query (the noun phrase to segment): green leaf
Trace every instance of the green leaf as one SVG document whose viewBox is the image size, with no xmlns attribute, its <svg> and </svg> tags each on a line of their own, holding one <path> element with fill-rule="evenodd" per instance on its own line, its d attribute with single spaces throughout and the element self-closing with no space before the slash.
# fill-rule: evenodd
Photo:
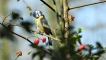
<svg viewBox="0 0 106 60">
<path fill-rule="evenodd" d="M 103 46 L 99 43 L 101 42 L 96 42 L 96 46 L 101 49 L 103 49 Z"/>
<path fill-rule="evenodd" d="M 21 0 L 16 0 L 19 1 Z"/>
<path fill-rule="evenodd" d="M 27 6 L 27 8 L 31 11 L 32 10 L 30 6 Z"/>
<path fill-rule="evenodd" d="M 31 51 L 27 53 L 29 54 L 28 55 L 32 52 Z"/>
<path fill-rule="evenodd" d="M 30 13 L 30 16 L 32 16 L 32 10 Z"/>
<path fill-rule="evenodd" d="M 36 52 L 32 54 L 32 59 L 37 55 L 41 54 L 40 53 L 40 51 Z"/>
<path fill-rule="evenodd" d="M 81 33 L 82 32 L 82 28 L 78 28 L 77 33 Z"/>
<path fill-rule="evenodd" d="M 23 20 L 23 17 L 20 16 L 19 18 L 22 20 Z"/>
</svg>

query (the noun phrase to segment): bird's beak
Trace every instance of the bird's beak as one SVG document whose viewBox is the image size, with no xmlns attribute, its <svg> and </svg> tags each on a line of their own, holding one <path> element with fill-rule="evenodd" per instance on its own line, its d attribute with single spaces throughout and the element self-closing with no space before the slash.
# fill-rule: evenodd
<svg viewBox="0 0 106 60">
<path fill-rule="evenodd" d="M 36 17 L 36 19 L 38 18 L 40 17 Z"/>
</svg>

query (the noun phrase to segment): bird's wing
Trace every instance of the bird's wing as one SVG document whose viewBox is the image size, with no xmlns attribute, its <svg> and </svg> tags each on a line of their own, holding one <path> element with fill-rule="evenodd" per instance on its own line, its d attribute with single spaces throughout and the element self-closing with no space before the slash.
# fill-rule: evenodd
<svg viewBox="0 0 106 60">
<path fill-rule="evenodd" d="M 43 27 L 50 28 L 49 24 L 48 23 L 48 22 L 45 17 L 43 18 L 42 18 L 41 22 Z"/>
<path fill-rule="evenodd" d="M 48 22 L 45 17 L 43 18 L 42 18 L 41 22 L 45 32 L 47 35 L 51 34 L 52 36 L 52 33 L 49 25 Z"/>
</svg>

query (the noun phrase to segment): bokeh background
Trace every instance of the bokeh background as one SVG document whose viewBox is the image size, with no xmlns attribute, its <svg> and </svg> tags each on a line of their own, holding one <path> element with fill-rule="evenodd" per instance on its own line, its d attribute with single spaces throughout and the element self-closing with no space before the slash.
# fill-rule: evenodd
<svg viewBox="0 0 106 60">
<path fill-rule="evenodd" d="M 69 11 L 69 15 L 73 15 L 75 17 L 74 21 L 70 23 L 74 28 L 73 27 L 73 31 L 75 31 L 82 26 L 83 30 L 81 34 L 83 37 L 81 39 L 82 43 L 87 44 L 91 44 L 95 46 L 95 44 L 97 41 L 101 43 L 105 48 L 106 44 L 106 13 L 106 3 L 100 3 L 102 4 L 98 4 L 84 7 L 80 8 L 73 9 Z M 29 56 L 27 53 L 32 50 L 35 50 L 29 46 L 30 43 L 23 39 L 19 37 L 14 35 L 10 35 L 7 30 L 5 30 L 0 24 L 0 60 L 14 60 L 16 57 L 15 53 L 17 50 L 21 50 L 23 53 L 23 55 L 17 59 L 20 60 L 32 60 L 31 53 Z M 30 11 L 25 7 L 27 7 L 23 1 L 21 0 L 17 2 L 17 0 L 0 0 L 0 15 L 6 16 L 10 14 L 13 10 L 14 12 L 18 13 L 13 16 L 9 16 L 8 18 L 10 19 L 14 19 L 16 15 L 17 16 L 22 16 L 23 18 L 23 20 L 15 19 L 14 21 L 18 23 L 33 29 L 35 29 L 34 23 L 34 19 L 31 15 L 30 17 Z M 55 29 L 56 29 L 57 24 L 56 19 L 55 13 L 47 7 L 39 0 L 25 0 L 25 1 L 32 9 L 32 11 L 37 10 L 41 10 L 46 17 L 49 22 L 50 26 Z M 97 2 L 102 1 L 104 0 L 69 0 L 68 2 L 69 7 L 79 6 L 82 5 Z M 10 27 L 12 26 L 8 27 L 13 30 L 15 32 L 25 37 L 34 36 L 35 34 L 36 33 L 32 33 L 27 29 L 28 28 L 24 29 L 18 26 Z M 53 4 L 51 0 L 44 0 L 52 6 Z M 34 37 L 29 39 L 32 41 L 33 42 L 35 38 Z M 41 45 L 45 46 L 45 44 L 41 42 L 40 43 L 39 45 Z M 0 21 L 1 23 L 3 19 L 0 16 Z M 59 6 L 59 0 L 57 0 L 58 4 L 58 8 Z M 37 57 L 35 57 L 35 59 L 40 59 Z M 44 60 L 46 60 L 49 58 L 44 58 Z M 40 36 L 38 37 L 42 37 L 44 36 Z M 58 9 L 59 11 L 59 8 Z M 9 38 L 6 38 L 7 37 Z"/>
</svg>

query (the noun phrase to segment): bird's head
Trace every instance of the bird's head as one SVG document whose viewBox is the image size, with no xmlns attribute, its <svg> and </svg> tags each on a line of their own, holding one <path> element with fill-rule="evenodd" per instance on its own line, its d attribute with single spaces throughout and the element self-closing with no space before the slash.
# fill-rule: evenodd
<svg viewBox="0 0 106 60">
<path fill-rule="evenodd" d="M 39 18 L 41 16 L 43 16 L 42 12 L 39 10 L 35 10 L 32 15 L 34 16 L 32 17 Z"/>
</svg>

